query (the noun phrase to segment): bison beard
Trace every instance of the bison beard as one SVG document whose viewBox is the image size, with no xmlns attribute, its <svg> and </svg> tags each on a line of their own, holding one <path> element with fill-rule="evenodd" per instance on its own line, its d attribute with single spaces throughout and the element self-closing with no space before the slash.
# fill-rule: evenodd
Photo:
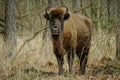
<svg viewBox="0 0 120 80">
<path fill-rule="evenodd" d="M 77 14 L 73 14 L 69 12 L 67 7 L 52 7 L 54 8 L 50 8 L 49 11 L 46 7 L 45 12 L 46 12 L 44 16 L 48 21 L 49 19 L 49 26 L 51 31 L 53 45 L 53 49 L 57 60 L 58 61 L 59 69 L 59 75 L 63 74 L 63 68 L 64 58 L 64 54 L 67 53 L 67 59 L 69 67 L 69 72 L 71 75 L 72 71 L 72 67 L 74 58 L 74 54 L 76 53 L 79 59 L 80 63 L 80 74 L 83 75 L 85 74 L 86 67 L 88 55 L 90 47 L 91 41 L 92 25 L 92 24 L 91 20 L 86 17 L 82 15 Z M 54 32 L 55 29 L 57 33 L 58 31 L 58 35 L 54 35 L 52 32 Z"/>
</svg>

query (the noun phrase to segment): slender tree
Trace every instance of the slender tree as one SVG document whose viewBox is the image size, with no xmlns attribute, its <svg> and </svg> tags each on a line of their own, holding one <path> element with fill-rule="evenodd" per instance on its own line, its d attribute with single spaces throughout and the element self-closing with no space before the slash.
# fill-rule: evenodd
<svg viewBox="0 0 120 80">
<path fill-rule="evenodd" d="M 75 12 L 76 13 L 78 9 L 79 11 L 80 7 L 80 0 L 72 0 L 72 4 L 73 12 Z"/>
<path fill-rule="evenodd" d="M 11 57 L 14 53 L 15 55 L 16 49 L 16 29 L 15 14 L 15 0 L 6 0 L 5 15 L 5 25 L 6 23 L 5 32 L 5 48 L 4 46 L 5 50 L 5 53 L 6 57 Z"/>
<path fill-rule="evenodd" d="M 120 0 L 117 0 L 117 27 L 116 31 L 117 29 L 116 38 L 116 57 L 119 61 L 120 59 Z"/>
<path fill-rule="evenodd" d="M 55 5 L 56 0 L 48 0 L 48 5 Z"/>
<path fill-rule="evenodd" d="M 107 21 L 108 22 L 109 21 L 110 13 L 110 0 L 104 0 L 103 3 L 103 10 L 105 22 Z"/>
</svg>

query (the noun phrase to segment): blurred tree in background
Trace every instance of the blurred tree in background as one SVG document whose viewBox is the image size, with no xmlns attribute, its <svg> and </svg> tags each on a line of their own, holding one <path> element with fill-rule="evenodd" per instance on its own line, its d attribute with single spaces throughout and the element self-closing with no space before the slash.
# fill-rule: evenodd
<svg viewBox="0 0 120 80">
<path fill-rule="evenodd" d="M 117 22 L 116 35 L 116 57 L 119 61 L 120 59 L 120 0 L 117 0 L 116 4 L 117 2 Z"/>
<path fill-rule="evenodd" d="M 5 53 L 6 57 L 9 57 L 16 53 L 16 23 L 15 10 L 16 10 L 15 5 L 15 0 L 6 0 L 5 11 L 5 30 L 4 34 L 6 35 L 4 35 L 5 41 Z"/>
</svg>

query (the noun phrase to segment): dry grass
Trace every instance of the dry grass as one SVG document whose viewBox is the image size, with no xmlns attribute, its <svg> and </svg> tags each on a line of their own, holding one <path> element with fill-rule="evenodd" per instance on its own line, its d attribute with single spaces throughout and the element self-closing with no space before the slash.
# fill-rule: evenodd
<svg viewBox="0 0 120 80">
<path fill-rule="evenodd" d="M 115 35 L 114 33 L 110 34 L 107 34 L 104 32 L 100 34 L 96 33 L 95 32 L 92 38 L 92 43 L 89 58 L 88 62 L 88 66 L 86 76 L 70 75 L 68 75 L 68 70 L 67 61 L 65 61 L 64 69 L 65 73 L 65 75 L 63 76 L 58 76 L 57 73 L 58 72 L 57 70 L 58 68 L 56 59 L 52 51 L 52 47 L 51 42 L 50 40 L 44 41 L 41 39 L 42 35 L 37 35 L 34 39 L 29 42 L 23 47 L 22 48 L 20 52 L 19 50 L 24 43 L 25 37 L 19 38 L 18 36 L 17 41 L 17 53 L 15 57 L 10 57 L 12 58 L 6 59 L 4 58 L 4 54 L 2 54 L 2 48 L 4 43 L 2 37 L 0 36 L 0 76 L 0 80 L 87 80 L 85 79 L 92 80 L 103 80 L 103 79 L 107 80 L 111 80 L 115 79 L 116 80 L 120 80 L 117 78 L 120 78 L 120 72 L 119 74 L 118 70 L 120 70 L 118 67 L 112 68 L 109 69 L 113 70 L 114 70 L 113 74 L 106 74 L 102 73 L 105 71 L 106 72 L 107 70 L 104 69 L 107 63 L 108 65 L 111 64 L 106 62 L 110 62 L 105 59 L 108 58 L 110 58 L 109 59 L 117 64 L 120 64 L 116 61 L 114 60 L 115 58 Z M 77 58 L 75 58 L 74 69 L 74 74 L 76 70 L 77 68 L 78 70 L 78 65 Z M 94 76 L 93 73 L 98 74 Z M 109 70 L 107 67 L 108 71 L 110 71 Z M 115 74 L 116 72 L 118 73 L 116 74 Z"/>
</svg>

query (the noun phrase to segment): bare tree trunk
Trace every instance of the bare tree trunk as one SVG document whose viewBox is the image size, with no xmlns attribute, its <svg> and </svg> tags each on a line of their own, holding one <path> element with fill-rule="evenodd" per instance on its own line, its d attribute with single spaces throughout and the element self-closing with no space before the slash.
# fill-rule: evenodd
<svg viewBox="0 0 120 80">
<path fill-rule="evenodd" d="M 98 14 L 99 11 L 98 11 L 99 8 L 98 8 L 99 5 L 98 4 L 99 4 L 99 1 L 97 1 L 97 3 L 96 2 L 95 0 L 91 0 L 90 3 L 91 6 L 90 7 L 91 7 L 91 18 L 94 23 L 95 27 L 94 29 L 95 29 L 95 31 L 98 31 L 98 29 L 97 29 L 98 27 L 97 26 L 98 26 L 98 20 L 97 20 L 97 17 L 99 17 Z M 96 5 L 97 4 L 97 5 Z"/>
<path fill-rule="evenodd" d="M 64 0 L 61 0 L 61 6 L 65 5 L 64 4 Z"/>
<path fill-rule="evenodd" d="M 107 21 L 109 21 L 110 13 L 110 0 L 105 0 L 104 2 L 103 0 L 104 8 L 103 6 L 104 10 L 103 8 L 104 12 L 104 19 Z"/>
<path fill-rule="evenodd" d="M 101 32 L 101 22 L 100 24 L 101 20 L 100 22 L 101 10 L 101 0 L 97 0 L 97 17 L 98 21 L 97 22 L 98 32 L 102 33 Z"/>
<path fill-rule="evenodd" d="M 55 5 L 55 1 L 57 0 L 48 0 L 48 5 L 50 5 L 54 6 Z"/>
<path fill-rule="evenodd" d="M 80 8 L 80 1 L 78 0 L 72 0 L 72 4 L 73 12 L 76 13 Z"/>
<path fill-rule="evenodd" d="M 117 0 L 117 27 L 116 32 L 117 30 L 116 37 L 116 57 L 119 61 L 120 59 L 120 0 Z"/>
<path fill-rule="evenodd" d="M 57 6 L 63 6 L 63 0 L 56 0 L 56 2 L 55 2 Z"/>
<path fill-rule="evenodd" d="M 5 47 L 5 54 L 7 58 L 11 57 L 14 53 L 15 55 L 16 49 L 16 29 L 15 14 L 15 0 L 6 0 L 5 16 L 5 21 L 6 19 L 5 25 L 6 23 L 5 34 L 5 44 L 4 49 Z"/>
</svg>

